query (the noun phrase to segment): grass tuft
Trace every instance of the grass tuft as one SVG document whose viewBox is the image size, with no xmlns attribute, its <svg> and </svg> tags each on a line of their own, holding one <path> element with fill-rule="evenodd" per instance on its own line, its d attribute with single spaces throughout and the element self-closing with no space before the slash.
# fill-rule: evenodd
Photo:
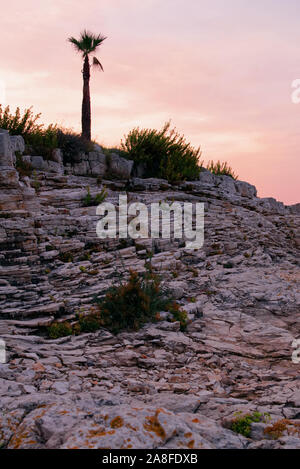
<svg viewBox="0 0 300 469">
<path fill-rule="evenodd" d="M 231 167 L 226 163 L 228 162 L 221 162 L 218 160 L 215 164 L 213 161 L 209 161 L 206 167 L 206 168 L 214 174 L 219 176 L 222 175 L 226 175 L 231 177 L 235 180 L 237 180 L 238 176 L 234 172 Z"/>
</svg>

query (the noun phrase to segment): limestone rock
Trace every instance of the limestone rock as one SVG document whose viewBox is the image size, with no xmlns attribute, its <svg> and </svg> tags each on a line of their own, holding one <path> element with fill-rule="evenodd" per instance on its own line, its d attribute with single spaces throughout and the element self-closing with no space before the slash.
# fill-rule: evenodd
<svg viewBox="0 0 300 469">
<path fill-rule="evenodd" d="M 46 160 L 41 156 L 31 156 L 31 164 L 34 169 L 41 171 L 47 171 L 48 169 L 48 165 Z"/>
<path fill-rule="evenodd" d="M 88 158 L 90 168 L 90 172 L 93 176 L 97 176 L 104 177 L 105 174 L 107 170 L 106 156 L 101 152 L 99 151 L 93 151 L 95 152 L 90 152 Z"/>
<path fill-rule="evenodd" d="M 129 179 L 130 177 L 133 166 L 133 162 L 132 160 L 128 160 L 122 157 L 115 153 L 111 153 L 108 158 L 108 167 L 109 175 L 110 175 L 115 178 L 120 179 Z"/>
<path fill-rule="evenodd" d="M 0 365 L 0 446 L 6 448 L 128 448 L 274 448 L 298 448 L 300 439 L 299 364 L 293 362 L 294 342 L 300 331 L 299 257 L 300 221 L 298 205 L 287 207 L 274 199 L 257 197 L 256 189 L 250 184 L 202 171 L 198 180 L 172 185 L 165 180 L 153 178 L 110 179 L 105 157 L 98 146 L 92 153 L 78 155 L 73 166 L 62 166 L 60 152 L 50 161 L 24 154 L 23 161 L 34 162 L 36 171 L 25 177 L 13 167 L 11 142 L 7 132 L 0 132 L 0 325 L 0 339 L 5 342 L 7 363 Z M 205 207 L 205 243 L 200 250 L 187 250 L 184 239 L 99 239 L 96 234 L 96 206 L 83 206 L 88 187 L 94 198 L 102 190 L 97 176 L 102 177 L 107 193 L 107 201 L 117 205 L 120 192 L 127 193 L 128 202 L 144 202 L 149 209 L 152 202 L 203 202 Z M 138 331 L 122 331 L 115 335 L 102 328 L 95 332 L 50 339 L 46 329 L 54 322 L 77 322 L 78 316 L 95 310 L 94 295 L 104 296 L 112 285 L 127 280 L 129 269 L 143 273 L 150 252 L 153 271 L 161 277 L 163 287 L 188 315 L 187 328 L 169 311 L 160 311 L 154 322 L 146 324 Z M 247 439 L 231 431 L 232 419 L 254 412 L 267 416 L 267 422 L 253 423 Z M 277 440 L 267 439 L 263 429 L 283 419 L 289 419 L 287 428 Z"/>
<path fill-rule="evenodd" d="M 214 174 L 213 174 L 208 170 L 204 168 L 201 168 L 201 171 L 199 175 L 199 181 L 200 181 L 205 184 L 212 185 L 210 184 L 215 184 L 216 178 Z"/>
<path fill-rule="evenodd" d="M 0 130 L 0 166 L 6 166 L 10 167 L 13 166 L 12 151 L 11 143 L 10 138 L 8 131 L 1 129 Z"/>
<path fill-rule="evenodd" d="M 235 187 L 238 193 L 241 194 L 242 197 L 245 197 L 252 198 L 257 196 L 257 192 L 256 187 L 246 182 L 242 181 L 236 181 L 235 183 Z"/>
<path fill-rule="evenodd" d="M 21 135 L 18 135 L 14 136 L 10 136 L 10 138 L 11 148 L 13 153 L 18 152 L 22 154 L 24 153 L 25 149 L 25 143 L 23 138 Z"/>
<path fill-rule="evenodd" d="M 60 165 L 63 165 L 63 155 L 62 151 L 58 148 L 56 149 L 54 149 L 52 155 L 52 160 Z"/>
</svg>

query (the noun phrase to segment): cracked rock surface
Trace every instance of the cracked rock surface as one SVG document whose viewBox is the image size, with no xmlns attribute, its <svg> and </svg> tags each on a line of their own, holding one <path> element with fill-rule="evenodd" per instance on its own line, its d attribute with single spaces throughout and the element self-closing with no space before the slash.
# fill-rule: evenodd
<svg viewBox="0 0 300 469">
<path fill-rule="evenodd" d="M 7 158 L 0 168 L 0 338 L 6 342 L 7 363 L 0 365 L 0 446 L 10 448 L 300 448 L 300 365 L 292 362 L 293 342 L 300 334 L 299 245 L 300 206 L 287 207 L 273 199 L 260 199 L 250 184 L 202 172 L 199 181 L 170 186 L 166 181 L 156 179 L 104 180 L 108 194 L 106 201 L 117 204 L 119 194 L 127 194 L 129 203 L 137 200 L 146 204 L 162 201 L 205 202 L 205 244 L 200 250 L 187 250 L 182 240 L 100 240 L 96 234 L 96 207 L 83 207 L 82 200 L 89 186 L 93 197 L 101 190 L 95 178 L 36 171 L 35 176 L 21 178 Z M 189 316 L 190 322 L 185 332 L 181 332 L 179 323 L 162 320 L 145 326 L 137 332 L 124 332 L 114 335 L 103 329 L 94 333 L 51 340 L 45 335 L 46 327 L 55 320 L 74 319 L 77 312 L 89 312 L 94 294 L 106 292 L 122 271 L 126 277 L 129 268 L 143 272 L 146 254 L 151 248 L 154 252 L 152 264 Z M 250 438 L 234 433 L 229 424 L 239 413 L 243 415 L 257 411 L 268 414 L 268 423 L 253 424 Z M 289 422 L 278 438 L 272 438 L 264 431 L 266 427 L 283 419 Z"/>
</svg>

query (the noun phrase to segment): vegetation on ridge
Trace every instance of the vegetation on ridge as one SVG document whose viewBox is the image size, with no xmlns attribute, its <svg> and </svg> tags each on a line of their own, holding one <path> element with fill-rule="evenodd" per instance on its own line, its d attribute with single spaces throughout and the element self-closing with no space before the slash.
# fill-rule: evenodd
<svg viewBox="0 0 300 469">
<path fill-rule="evenodd" d="M 215 164 L 212 160 L 210 161 L 209 161 L 206 167 L 206 168 L 214 174 L 219 176 L 222 175 L 226 175 L 231 177 L 235 180 L 237 180 L 238 176 L 234 172 L 232 168 L 226 163 L 228 162 L 221 162 L 218 160 Z"/>
<path fill-rule="evenodd" d="M 81 152 L 86 153 L 93 150 L 93 143 L 85 140 L 77 133 L 69 129 L 60 128 L 57 124 L 51 124 L 47 126 L 38 122 L 42 113 L 34 114 L 31 107 L 24 110 L 22 115 L 18 106 L 14 114 L 10 112 L 10 107 L 6 106 L 4 109 L 0 103 L 0 128 L 8 130 L 11 135 L 21 135 L 25 141 L 27 154 L 42 156 L 46 159 L 52 159 L 53 150 L 57 148 L 61 149 L 63 153 L 64 164 L 69 163 L 73 163 L 75 159 Z M 23 164 L 19 161 L 19 167 Z"/>
<path fill-rule="evenodd" d="M 126 155 L 128 159 L 132 159 L 137 168 L 140 163 L 145 171 L 146 177 L 153 177 L 164 178 L 171 182 L 186 180 L 194 180 L 198 178 L 201 169 L 199 163 L 201 152 L 200 148 L 196 149 L 191 146 L 191 144 L 186 142 L 185 137 L 179 134 L 175 129 L 170 129 L 170 122 L 167 122 L 161 130 L 135 128 L 129 132 L 124 141 L 122 139 L 120 148 Z"/>
<path fill-rule="evenodd" d="M 19 106 L 13 115 L 10 111 L 10 107 L 6 106 L 4 109 L 0 103 L 0 128 L 8 130 L 11 135 L 20 135 L 23 137 L 29 153 L 40 155 L 46 158 L 50 157 L 54 149 L 58 147 L 57 130 L 57 126 L 52 124 L 51 124 L 46 127 L 42 124 L 37 123 L 42 113 L 34 114 L 31 107 L 26 109 L 22 115 Z"/>
<path fill-rule="evenodd" d="M 175 182 L 198 179 L 201 170 L 204 166 L 204 162 L 200 160 L 201 152 L 200 147 L 196 149 L 186 142 L 185 137 L 169 127 L 171 122 L 167 122 L 161 130 L 133 128 L 121 142 L 119 148 L 101 148 L 108 157 L 111 152 L 118 152 L 121 156 L 133 160 L 136 170 L 141 165 L 145 177 L 154 177 L 166 179 L 170 182 Z M 60 127 L 56 124 L 45 125 L 38 122 L 42 113 L 34 114 L 31 107 L 24 110 L 22 115 L 18 106 L 14 114 L 10 112 L 10 106 L 3 108 L 0 103 L 0 128 L 8 130 L 11 135 L 21 135 L 24 139 L 26 146 L 26 154 L 42 156 L 46 159 L 52 159 L 54 149 L 58 148 L 62 150 L 64 164 L 73 164 L 77 161 L 81 153 L 87 153 L 94 150 L 95 142 L 88 141 L 75 131 Z M 236 180 L 237 176 L 227 162 L 218 162 L 209 161 L 205 168 L 217 175 L 227 175 Z M 17 159 L 18 168 L 24 176 L 30 174 L 30 165 L 22 162 L 22 157 L 18 154 Z"/>
</svg>

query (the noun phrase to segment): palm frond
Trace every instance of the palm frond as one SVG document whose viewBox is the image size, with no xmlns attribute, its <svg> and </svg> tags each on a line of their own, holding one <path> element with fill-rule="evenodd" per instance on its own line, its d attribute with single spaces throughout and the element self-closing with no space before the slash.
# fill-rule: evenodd
<svg viewBox="0 0 300 469">
<path fill-rule="evenodd" d="M 104 42 L 105 38 L 106 39 L 108 38 L 100 34 L 99 34 L 93 37 L 93 44 L 94 50 L 100 45 Z"/>
<path fill-rule="evenodd" d="M 85 30 L 81 32 L 80 37 L 78 40 L 71 36 L 68 40 L 75 48 L 77 51 L 82 53 L 83 57 L 84 57 L 95 51 L 102 43 L 106 38 L 106 37 L 100 34 L 95 35 L 87 30 Z"/>
<path fill-rule="evenodd" d="M 83 50 L 81 42 L 77 40 L 77 39 L 73 37 L 69 37 L 68 39 L 68 43 L 69 41 L 74 47 L 77 52 L 83 52 Z"/>
<path fill-rule="evenodd" d="M 95 67 L 99 67 L 104 73 L 104 71 L 103 67 L 99 60 L 95 57 L 93 57 L 93 64 Z"/>
</svg>

